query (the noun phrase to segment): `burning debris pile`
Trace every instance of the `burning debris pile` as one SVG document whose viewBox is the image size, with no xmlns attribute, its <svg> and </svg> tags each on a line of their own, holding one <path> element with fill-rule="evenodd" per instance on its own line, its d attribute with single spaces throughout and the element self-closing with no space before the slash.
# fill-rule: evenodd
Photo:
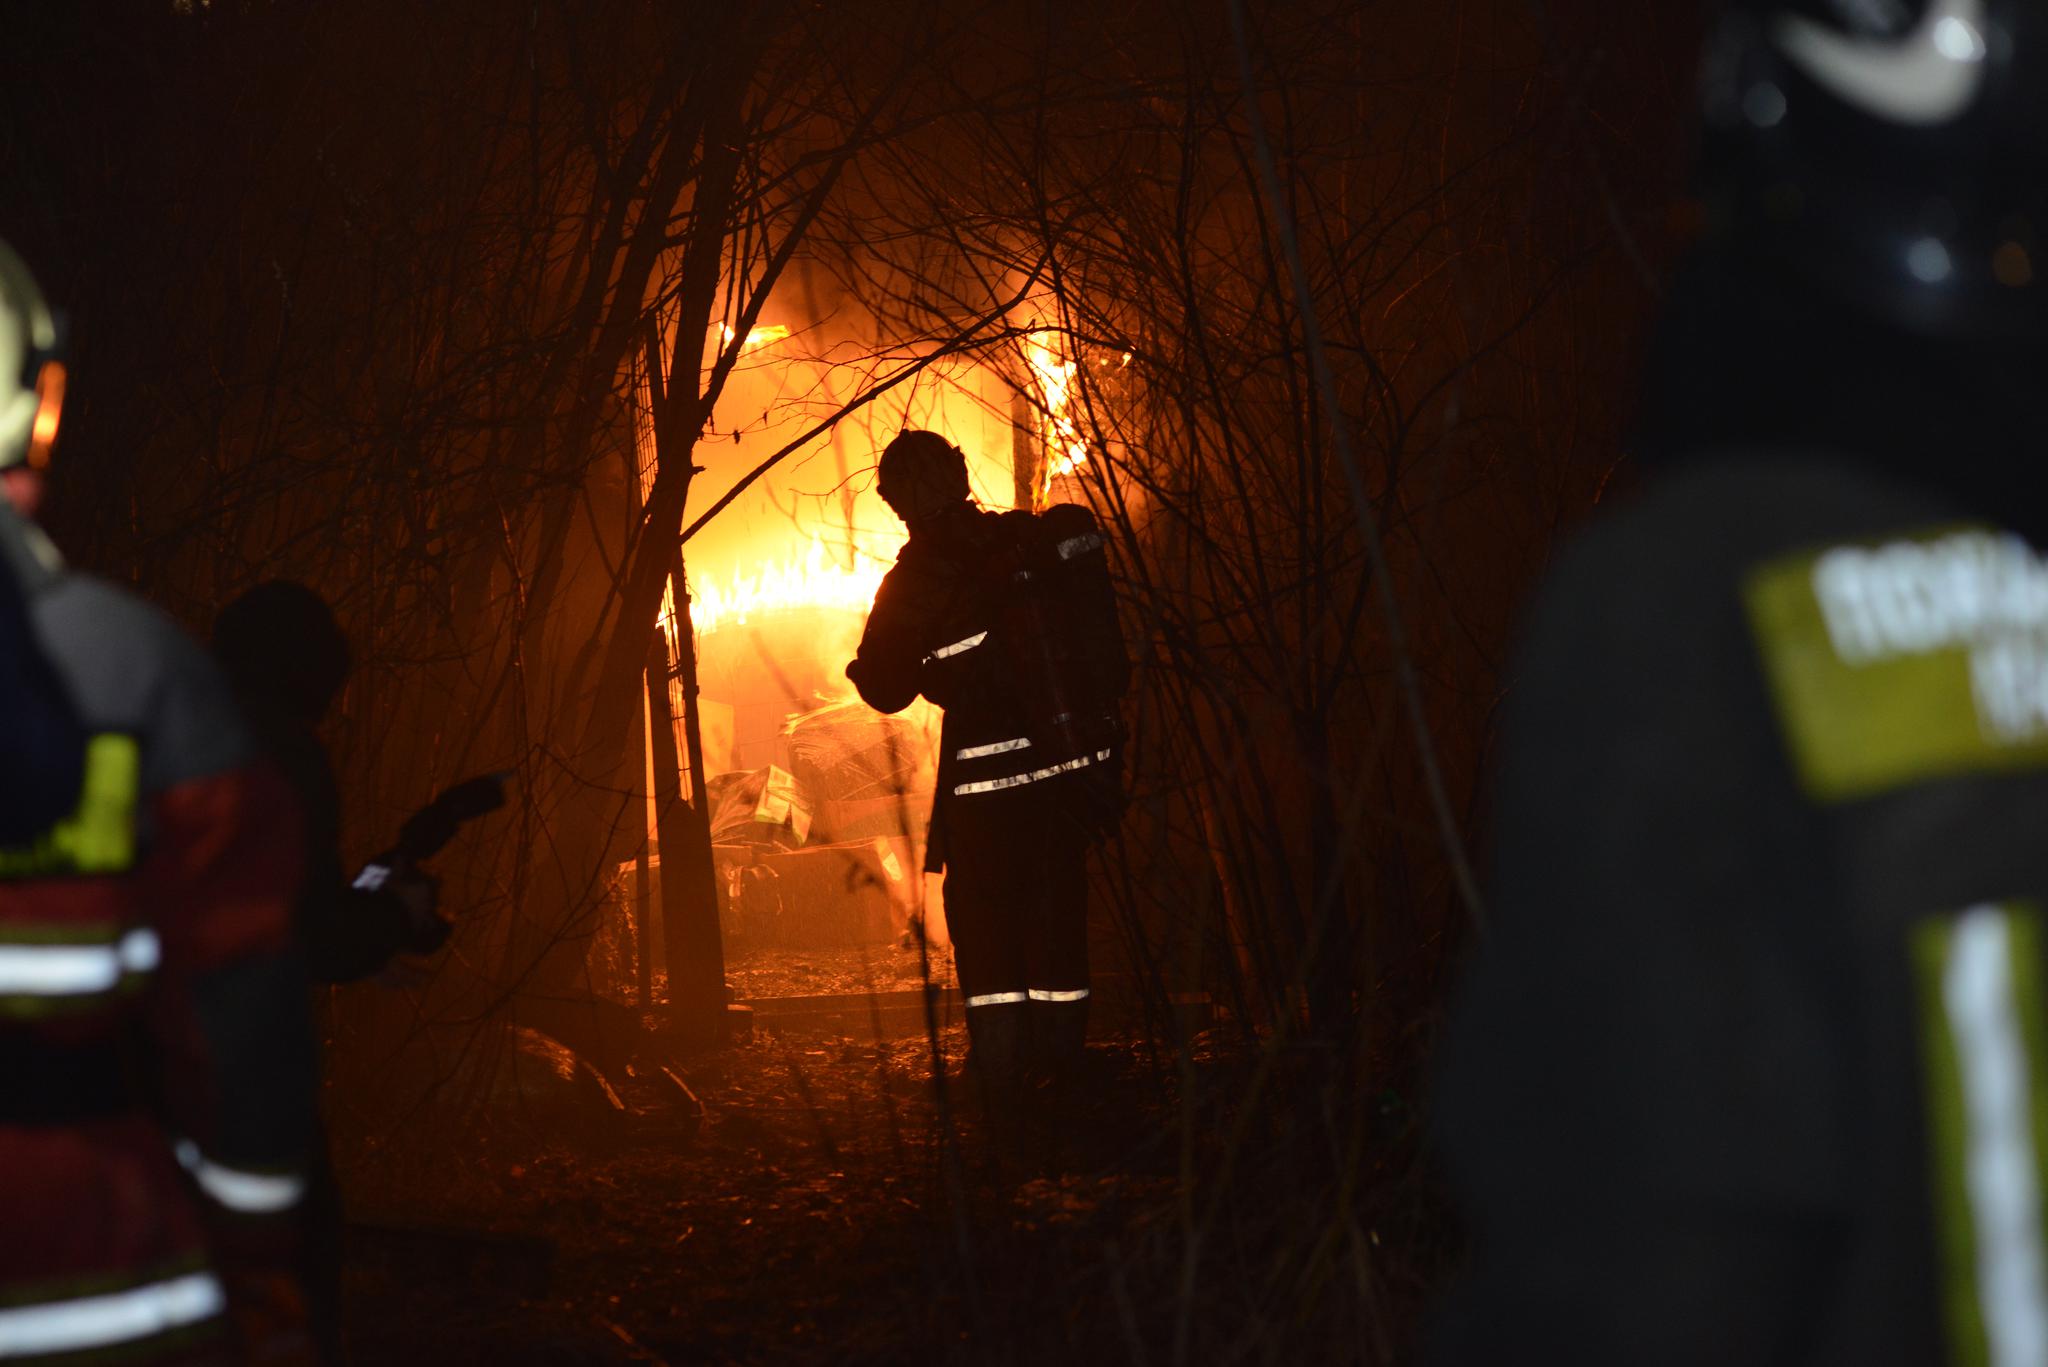
<svg viewBox="0 0 2048 1367">
<path fill-rule="evenodd" d="M 784 579 L 776 593 L 756 593 L 742 610 L 731 596 L 720 601 L 732 610 L 697 621 L 708 818 L 723 937 L 730 950 L 804 950 L 884 944 L 900 938 L 914 920 L 941 928 L 936 878 L 928 891 L 921 866 L 936 769 L 939 715 L 922 702 L 900 716 L 881 716 L 854 697 L 842 671 L 855 649 L 868 601 L 829 573 L 811 582 L 819 598 L 803 602 L 801 580 Z M 657 892 L 662 863 L 657 845 L 643 882 L 637 862 L 620 866 L 613 907 L 592 954 L 593 977 L 623 1000 L 634 996 L 640 925 L 648 926 L 646 952 L 658 980 L 666 952 Z M 728 581 L 758 586 L 775 583 L 772 571 Z"/>
<path fill-rule="evenodd" d="M 777 735 L 777 758 L 764 768 L 722 774 L 709 783 L 714 857 L 725 893 L 724 930 L 738 944 L 824 945 L 891 938 L 923 911 L 922 876 L 917 872 L 931 796 L 934 759 L 929 735 L 916 721 L 877 715 L 857 701 L 839 701 L 791 716 Z"/>
</svg>

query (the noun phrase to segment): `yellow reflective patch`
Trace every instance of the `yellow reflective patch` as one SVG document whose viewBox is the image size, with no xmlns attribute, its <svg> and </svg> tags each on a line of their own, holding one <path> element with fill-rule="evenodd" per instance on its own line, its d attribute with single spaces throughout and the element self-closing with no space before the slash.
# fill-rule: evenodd
<svg viewBox="0 0 2048 1367">
<path fill-rule="evenodd" d="M 1853 799 L 1936 778 L 2048 766 L 2048 564 L 2016 537 L 1976 528 L 1947 528 L 1867 545 L 1844 545 L 1774 561 L 1752 572 L 1744 586 L 1745 607 L 1802 788 L 1821 801 Z"/>
<path fill-rule="evenodd" d="M 2044 1195 L 2048 1189 L 2048 1031 L 2041 981 L 2044 950 L 2040 910 L 2031 902 L 1988 903 L 1925 919 L 1912 928 L 1910 948 L 1918 999 L 1928 1154 L 1950 1362 L 1961 1366 L 2041 1361 L 2040 1350 L 2048 1341 L 2048 1277 L 2044 1277 Z"/>
<path fill-rule="evenodd" d="M 1966 1173 L 1968 1131 L 1957 1049 L 1943 1001 L 1943 981 L 1948 965 L 1952 928 L 1946 916 L 1927 919 L 1914 928 L 1910 942 L 1921 1026 L 1921 1057 L 1932 1194 L 1942 1276 L 1943 1316 L 1955 1362 L 1961 1367 L 1977 1367 L 1985 1362 L 1987 1350 L 1980 1307 L 1975 1231 Z"/>
<path fill-rule="evenodd" d="M 11 880 L 53 876 L 122 873 L 134 867 L 141 780 L 139 743 L 132 735 L 104 734 L 91 737 L 87 742 L 80 800 L 76 809 L 31 846 L 0 848 L 0 879 Z"/>
</svg>

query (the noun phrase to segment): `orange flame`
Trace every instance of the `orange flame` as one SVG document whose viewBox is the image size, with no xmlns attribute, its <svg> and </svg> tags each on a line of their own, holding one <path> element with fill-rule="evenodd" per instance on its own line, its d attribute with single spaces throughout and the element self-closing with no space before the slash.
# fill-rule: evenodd
<svg viewBox="0 0 2048 1367">
<path fill-rule="evenodd" d="M 744 624 L 755 617 L 795 608 L 836 608 L 865 615 L 901 544 L 902 536 L 862 533 L 855 536 L 850 557 L 843 546 L 829 548 L 823 538 L 813 533 L 806 548 L 728 575 L 708 574 L 692 582 L 692 623 L 699 635 L 708 635 L 724 625 Z"/>
<path fill-rule="evenodd" d="M 791 507 L 771 497 L 778 514 L 793 515 L 795 524 L 763 529 L 735 556 L 725 545 L 693 555 L 690 578 L 692 628 L 700 637 L 787 611 L 819 608 L 845 612 L 857 620 L 867 615 L 882 581 L 906 541 L 907 531 L 861 472 L 848 469 L 849 451 L 838 452 L 839 485 L 824 495 L 790 489 Z M 979 451 L 971 441 L 967 453 L 971 488 L 979 501 L 1009 503 L 1015 487 L 1007 451 Z M 950 415 L 944 403 L 929 398 L 914 416 L 906 411 L 901 424 L 973 430 L 983 415 L 965 398 Z M 855 423 L 851 456 L 859 460 L 882 445 L 894 425 L 869 420 Z M 740 345 L 743 351 L 770 348 L 797 334 L 788 325 L 776 324 L 753 328 Z M 1063 409 L 1073 366 L 1060 370 L 1048 351 L 1044 354 Z M 665 596 L 660 620 L 673 641 L 676 614 Z M 652 434 L 643 399 L 640 439 L 644 451 L 652 448 Z M 801 357 L 787 358 L 779 348 L 766 354 L 799 368 L 812 364 Z M 652 485 L 651 460 L 643 457 L 642 498 Z M 736 334 L 721 323 L 720 338 L 730 347 Z M 1076 454 L 1082 451 L 1077 430 L 1070 435 Z M 774 366 L 758 368 L 773 377 Z"/>
<path fill-rule="evenodd" d="M 1051 480 L 1072 474 L 1088 460 L 1087 445 L 1071 414 L 1071 400 L 1077 367 L 1075 363 L 1061 360 L 1037 333 L 1026 338 L 1026 357 L 1036 377 L 1043 420 L 1043 437 L 1046 454 L 1045 480 L 1048 486 Z"/>
<path fill-rule="evenodd" d="M 756 326 L 749 331 L 741 347 L 742 352 L 758 349 L 788 338 L 792 332 L 789 326 L 780 324 Z M 723 344 L 729 345 L 735 334 L 731 325 L 721 323 L 719 329 Z"/>
</svg>

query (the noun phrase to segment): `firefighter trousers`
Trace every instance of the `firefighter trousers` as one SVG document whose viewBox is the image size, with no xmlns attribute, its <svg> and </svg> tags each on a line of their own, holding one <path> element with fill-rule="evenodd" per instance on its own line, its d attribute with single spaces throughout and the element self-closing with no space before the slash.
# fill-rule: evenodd
<svg viewBox="0 0 2048 1367">
<path fill-rule="evenodd" d="M 1028 1055 L 1053 1067 L 1082 1047 L 1089 992 L 1087 917 L 1087 830 L 1074 816 L 1066 783 L 1057 780 L 947 799 L 945 909 L 976 1052 L 1013 1055 L 1020 1064 Z M 999 1058 L 995 1066 L 1006 1071 L 1013 1065 Z"/>
</svg>

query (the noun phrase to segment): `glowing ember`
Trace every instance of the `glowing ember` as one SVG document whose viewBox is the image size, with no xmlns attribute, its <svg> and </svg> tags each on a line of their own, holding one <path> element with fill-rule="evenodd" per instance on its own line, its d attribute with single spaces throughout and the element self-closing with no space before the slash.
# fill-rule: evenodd
<svg viewBox="0 0 2048 1367">
<path fill-rule="evenodd" d="M 902 535 L 861 534 L 850 558 L 844 544 L 828 547 L 822 538 L 813 534 L 806 549 L 792 552 L 779 562 L 765 561 L 750 571 L 743 570 L 728 576 L 709 574 L 692 582 L 692 621 L 699 635 L 708 635 L 723 625 L 745 623 L 753 618 L 795 608 L 834 608 L 861 614 L 867 613 L 881 582 L 901 546 Z"/>
</svg>

